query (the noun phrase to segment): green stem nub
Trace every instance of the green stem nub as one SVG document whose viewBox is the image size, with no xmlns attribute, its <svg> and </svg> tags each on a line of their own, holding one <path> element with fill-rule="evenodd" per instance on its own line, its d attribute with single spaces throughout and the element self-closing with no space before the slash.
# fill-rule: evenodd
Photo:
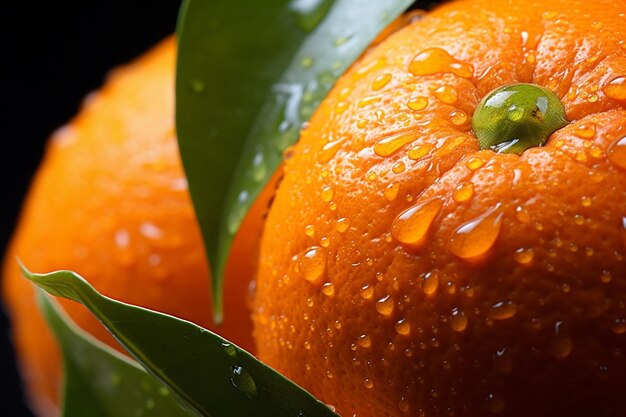
<svg viewBox="0 0 626 417">
<path fill-rule="evenodd" d="M 542 146 L 551 134 L 568 123 L 565 117 L 565 110 L 558 97 L 548 89 L 532 84 L 512 84 L 495 89 L 485 96 L 477 106 L 472 119 L 472 127 L 479 141 L 481 149 L 492 149 L 499 153 L 509 153 L 520 154 L 531 147 Z"/>
</svg>

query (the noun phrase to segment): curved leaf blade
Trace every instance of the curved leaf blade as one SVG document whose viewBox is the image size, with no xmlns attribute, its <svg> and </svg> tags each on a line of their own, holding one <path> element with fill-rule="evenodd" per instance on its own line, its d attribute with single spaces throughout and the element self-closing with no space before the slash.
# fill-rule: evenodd
<svg viewBox="0 0 626 417">
<path fill-rule="evenodd" d="M 338 77 L 365 49 L 382 29 L 411 5 L 412 0 L 387 0 L 383 2 L 364 2 L 360 0 L 275 0 L 269 1 L 243 0 L 235 3 L 225 0 L 189 1 L 183 5 L 179 22 L 179 47 L 176 88 L 177 126 L 180 150 L 189 182 L 189 187 L 212 269 L 212 284 L 215 321 L 220 323 L 222 312 L 221 296 L 224 265 L 234 236 L 249 209 L 280 163 L 283 151 L 297 140 L 300 128 L 323 99 Z"/>
<path fill-rule="evenodd" d="M 62 400 L 63 407 L 62 416 L 118 417 L 124 415 L 133 415 L 145 417 L 182 417 L 189 416 L 172 397 L 169 390 L 153 377 L 144 371 L 138 364 L 98 341 L 75 325 L 55 301 L 41 291 L 37 292 L 37 301 L 42 312 L 59 343 L 63 357 L 65 379 Z"/>
<path fill-rule="evenodd" d="M 86 306 L 145 369 L 169 388 L 179 401 L 191 412 L 200 416 L 239 417 L 249 416 L 270 417 L 292 417 L 300 415 L 311 417 L 338 417 L 329 408 L 292 382 L 258 360 L 252 355 L 217 335 L 192 323 L 175 317 L 116 301 L 100 294 L 80 276 L 70 271 L 59 271 L 46 274 L 33 274 L 22 267 L 24 276 L 50 294 L 70 299 Z"/>
</svg>

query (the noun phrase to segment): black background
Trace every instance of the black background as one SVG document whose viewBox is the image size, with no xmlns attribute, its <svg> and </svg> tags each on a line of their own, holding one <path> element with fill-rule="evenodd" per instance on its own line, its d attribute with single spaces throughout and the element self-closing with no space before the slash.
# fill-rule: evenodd
<svg viewBox="0 0 626 417">
<path fill-rule="evenodd" d="M 33 173 L 41 158 L 46 138 L 56 128 L 67 122 L 78 109 L 84 96 L 100 86 L 108 70 L 131 59 L 174 31 L 180 1 L 174 0 L 133 0 L 129 1 L 83 2 L 72 4 L 68 2 L 48 2 L 2 1 L 2 36 L 1 43 L 2 93 L 0 149 L 1 195 L 0 254 L 4 252 L 17 217 L 19 208 Z M 14 417 L 31 416 L 24 405 L 10 345 L 5 312 L 0 308 L 0 411 L 1 416 Z"/>
</svg>

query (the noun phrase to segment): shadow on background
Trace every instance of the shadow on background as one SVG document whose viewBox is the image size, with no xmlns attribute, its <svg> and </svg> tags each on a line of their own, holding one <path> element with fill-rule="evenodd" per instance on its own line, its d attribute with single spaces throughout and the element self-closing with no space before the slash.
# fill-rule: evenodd
<svg viewBox="0 0 626 417">
<path fill-rule="evenodd" d="M 53 130 L 66 123 L 77 111 L 84 96 L 101 85 L 108 70 L 129 61 L 173 31 L 180 2 L 176 0 L 137 0 L 127 2 L 119 1 L 105 2 L 81 2 L 71 6 L 64 2 L 37 3 L 13 1 L 2 2 L 2 90 L 0 149 L 1 189 L 0 238 L 0 254 L 4 252 L 17 218 L 19 209 L 32 175 L 42 156 L 46 139 Z M 12 417 L 31 416 L 24 404 L 9 339 L 5 312 L 0 307 L 0 400 L 3 416 Z"/>
</svg>

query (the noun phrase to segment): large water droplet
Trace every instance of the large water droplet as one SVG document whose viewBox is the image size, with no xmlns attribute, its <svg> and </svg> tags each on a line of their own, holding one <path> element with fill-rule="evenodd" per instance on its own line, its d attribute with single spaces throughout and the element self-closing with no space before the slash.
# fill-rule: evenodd
<svg viewBox="0 0 626 417">
<path fill-rule="evenodd" d="M 462 310 L 458 308 L 454 308 L 449 318 L 448 325 L 456 332 L 462 332 L 466 330 L 468 324 L 468 320 L 465 314 Z"/>
<path fill-rule="evenodd" d="M 371 337 L 365 334 L 363 334 L 358 338 L 357 342 L 360 346 L 364 348 L 368 348 L 371 347 L 372 343 Z"/>
<path fill-rule="evenodd" d="M 231 382 L 234 387 L 239 391 L 245 394 L 248 398 L 252 398 L 256 397 L 257 393 L 257 388 L 254 380 L 247 370 L 240 366 L 235 365 L 231 369 Z"/>
<path fill-rule="evenodd" d="M 399 150 L 403 146 L 416 140 L 417 136 L 415 132 L 403 132 L 401 133 L 395 134 L 386 137 L 378 141 L 374 146 L 374 152 L 378 155 L 382 157 L 386 157 L 391 155 Z"/>
<path fill-rule="evenodd" d="M 321 149 L 318 155 L 318 161 L 322 163 L 327 162 L 335 156 L 338 151 L 345 140 L 345 138 L 341 138 L 336 140 L 326 143 Z"/>
<path fill-rule="evenodd" d="M 392 224 L 392 234 L 400 243 L 411 248 L 416 249 L 420 247 L 424 244 L 427 233 L 433 221 L 441 209 L 443 204 L 441 200 L 437 198 L 422 202 L 413 206 L 399 214 L 394 220 Z"/>
<path fill-rule="evenodd" d="M 378 313 L 384 316 L 389 316 L 393 313 L 394 307 L 394 301 L 389 294 L 376 302 L 376 309 Z"/>
<path fill-rule="evenodd" d="M 304 279 L 315 284 L 320 283 L 325 271 L 326 265 L 326 256 L 322 247 L 313 246 L 306 250 L 299 258 L 299 268 L 304 275 Z"/>
<path fill-rule="evenodd" d="M 626 102 L 626 76 L 621 76 L 614 79 L 602 89 L 606 96 L 612 99 L 617 101 Z"/>
<path fill-rule="evenodd" d="M 372 89 L 375 91 L 381 90 L 383 88 L 391 81 L 392 77 L 392 75 L 388 73 L 384 73 L 376 77 L 372 85 Z"/>
<path fill-rule="evenodd" d="M 473 183 L 469 182 L 463 182 L 458 185 L 452 193 L 452 197 L 455 201 L 460 202 L 464 202 L 468 200 L 473 196 L 474 188 Z"/>
<path fill-rule="evenodd" d="M 413 98 L 408 101 L 407 105 L 411 110 L 418 111 L 422 110 L 426 108 L 428 104 L 428 98 L 423 96 L 419 96 Z"/>
<path fill-rule="evenodd" d="M 405 336 L 409 335 L 411 330 L 411 326 L 409 322 L 405 319 L 403 319 L 405 318 L 398 320 L 395 325 L 395 329 L 398 334 L 401 335 Z"/>
<path fill-rule="evenodd" d="M 418 53 L 414 58 L 409 65 L 409 70 L 412 74 L 420 76 L 423 75 L 430 75 L 440 73 L 451 73 L 464 78 L 471 78 L 475 70 L 471 64 L 465 63 L 457 60 L 446 51 L 440 48 L 430 48 Z"/>
<path fill-rule="evenodd" d="M 478 257 L 485 254 L 494 244 L 500 232 L 502 221 L 502 213 L 499 209 L 502 204 L 499 203 L 478 217 L 467 222 L 462 225 L 454 231 L 450 244 L 450 250 L 457 256 L 463 259 L 470 259 Z"/>
<path fill-rule="evenodd" d="M 550 344 L 549 351 L 552 356 L 558 359 L 565 359 L 571 353 L 572 349 L 572 342 L 570 338 L 567 330 L 564 325 L 562 321 L 556 321 L 554 328 L 555 334 L 553 339 Z"/>
<path fill-rule="evenodd" d="M 435 294 L 438 288 L 439 284 L 439 278 L 437 272 L 428 272 L 422 276 L 421 285 L 422 290 L 425 295 L 430 296 Z"/>
<path fill-rule="evenodd" d="M 458 99 L 458 94 L 457 90 L 453 86 L 447 85 L 443 85 L 435 90 L 433 93 L 438 99 L 447 104 L 455 104 Z"/>
<path fill-rule="evenodd" d="M 622 169 L 626 169 L 626 136 L 613 142 L 608 149 L 607 154 L 608 159 L 614 164 Z"/>
<path fill-rule="evenodd" d="M 517 306 L 513 302 L 509 301 L 502 301 L 493 305 L 490 309 L 488 313 L 488 317 L 493 320 L 504 320 L 509 319 L 515 316 L 517 312 Z"/>
</svg>

